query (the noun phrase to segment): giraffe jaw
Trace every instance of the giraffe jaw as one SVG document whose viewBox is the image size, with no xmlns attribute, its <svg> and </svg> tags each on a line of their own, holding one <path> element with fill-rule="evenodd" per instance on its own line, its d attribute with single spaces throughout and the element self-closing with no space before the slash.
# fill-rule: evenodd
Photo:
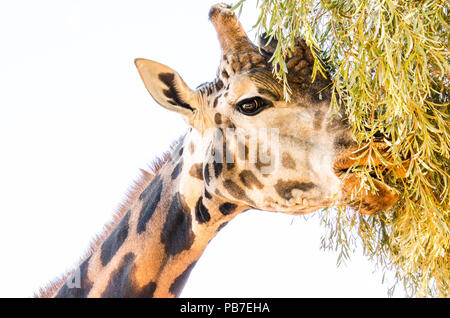
<svg viewBox="0 0 450 318">
<path fill-rule="evenodd" d="M 360 177 L 357 173 L 351 172 L 348 167 L 344 169 L 340 169 L 336 174 L 341 181 L 341 190 L 343 194 L 339 202 L 339 206 L 348 206 L 363 214 L 373 214 L 383 210 L 387 210 L 397 202 L 398 198 L 398 193 L 385 183 L 373 176 L 371 183 L 373 183 L 377 191 L 374 194 L 369 188 L 368 183 L 364 177 Z"/>
<path fill-rule="evenodd" d="M 305 214 L 312 213 L 321 209 L 327 208 L 332 206 L 341 199 L 341 191 L 339 191 L 333 195 L 325 198 L 308 198 L 304 197 L 304 192 L 294 189 L 292 192 L 292 198 L 288 200 L 275 200 L 271 198 L 263 200 L 266 211 L 280 212 L 293 215 L 301 215 Z"/>
</svg>

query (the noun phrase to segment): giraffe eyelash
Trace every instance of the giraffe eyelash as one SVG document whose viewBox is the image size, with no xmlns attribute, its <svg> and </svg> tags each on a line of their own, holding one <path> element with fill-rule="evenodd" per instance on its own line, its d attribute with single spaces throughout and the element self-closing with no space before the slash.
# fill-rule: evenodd
<svg viewBox="0 0 450 318">
<path fill-rule="evenodd" d="M 263 110 L 273 105 L 272 104 L 271 102 L 259 96 L 254 96 L 256 97 L 247 98 L 238 102 L 236 105 L 237 110 L 241 113 L 247 116 L 253 116 L 258 114 Z"/>
</svg>

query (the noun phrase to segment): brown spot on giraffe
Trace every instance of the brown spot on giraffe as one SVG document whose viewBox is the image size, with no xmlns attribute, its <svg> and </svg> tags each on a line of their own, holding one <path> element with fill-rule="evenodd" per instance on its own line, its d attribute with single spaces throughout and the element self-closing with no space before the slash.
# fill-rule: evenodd
<svg viewBox="0 0 450 318">
<path fill-rule="evenodd" d="M 259 189 L 263 189 L 264 186 L 258 179 L 251 170 L 244 170 L 243 171 L 239 173 L 239 177 L 242 182 L 247 188 L 251 188 L 255 187 Z"/>
<path fill-rule="evenodd" d="M 185 250 L 187 250 L 192 246 L 194 238 L 194 234 L 192 231 L 192 217 L 190 213 L 190 209 L 187 205 L 182 195 L 178 192 L 173 196 L 161 234 L 161 241 L 165 247 L 165 251 L 168 256 L 172 256 L 180 253 Z"/>
<path fill-rule="evenodd" d="M 292 157 L 288 152 L 283 152 L 281 162 L 283 167 L 289 169 L 295 170 L 296 168 L 295 160 Z"/>
<path fill-rule="evenodd" d="M 248 197 L 245 190 L 243 189 L 233 181 L 229 179 L 225 179 L 223 183 L 224 188 L 229 192 L 234 199 L 247 201 L 248 202 L 252 205 L 255 203 L 249 198 Z"/>
<path fill-rule="evenodd" d="M 219 98 L 220 98 L 220 95 L 219 95 L 214 98 L 213 107 L 214 108 L 217 106 Z"/>
<path fill-rule="evenodd" d="M 286 181 L 282 180 L 278 180 L 278 182 L 274 185 L 275 189 L 281 198 L 288 200 L 293 198 L 292 191 L 295 189 L 303 191 L 307 191 L 315 187 L 314 183 L 310 182 L 304 182 L 289 180 Z"/>
<path fill-rule="evenodd" d="M 198 179 L 203 180 L 203 164 L 201 163 L 196 163 L 192 165 L 189 171 L 189 174 L 193 177 Z"/>
<path fill-rule="evenodd" d="M 221 125 L 222 123 L 222 117 L 220 113 L 216 113 L 214 116 L 214 120 L 217 125 Z"/>
<path fill-rule="evenodd" d="M 221 73 L 222 78 L 226 79 L 225 80 L 229 78 L 229 77 L 228 73 L 224 70 L 222 70 Z"/>
</svg>

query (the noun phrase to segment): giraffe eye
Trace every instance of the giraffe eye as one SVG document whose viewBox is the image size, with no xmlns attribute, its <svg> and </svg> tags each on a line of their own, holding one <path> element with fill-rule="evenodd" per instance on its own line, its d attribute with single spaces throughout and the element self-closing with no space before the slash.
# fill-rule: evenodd
<svg viewBox="0 0 450 318">
<path fill-rule="evenodd" d="M 240 112 L 245 115 L 252 116 L 257 114 L 264 109 L 267 104 L 262 98 L 258 97 L 253 97 L 240 101 L 237 105 L 237 107 Z"/>
</svg>

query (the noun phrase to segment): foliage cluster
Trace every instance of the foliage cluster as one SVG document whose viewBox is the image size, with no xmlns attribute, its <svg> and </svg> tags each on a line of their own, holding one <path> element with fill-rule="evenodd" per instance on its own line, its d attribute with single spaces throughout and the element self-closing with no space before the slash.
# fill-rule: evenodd
<svg viewBox="0 0 450 318">
<path fill-rule="evenodd" d="M 290 92 L 286 78 L 287 68 L 284 60 L 289 55 L 297 37 L 303 37 L 309 45 L 317 49 L 313 78 L 325 74 L 324 64 L 333 80 L 333 96 L 331 106 L 337 108 L 343 103 L 357 142 L 367 151 L 377 156 L 373 141 L 380 136 L 390 147 L 390 158 L 382 158 L 383 166 L 352 167 L 352 171 L 361 176 L 365 186 L 376 192 L 370 178 L 375 177 L 398 191 L 400 200 L 393 208 L 373 216 L 365 216 L 343 209 L 324 212 L 321 217 L 326 230 L 322 242 L 324 248 L 340 249 L 342 258 L 347 258 L 360 240 L 366 254 L 384 271 L 394 270 L 395 286 L 401 282 L 410 296 L 448 296 L 450 272 L 449 195 L 450 153 L 449 61 L 448 2 L 437 0 L 414 1 L 392 0 L 256 0 L 259 16 L 255 25 L 258 34 L 267 33 L 268 38 L 275 38 L 279 41 L 272 60 L 275 76 L 283 82 L 287 100 Z M 233 8 L 241 10 L 249 1 L 241 0 Z M 406 175 L 401 177 L 394 172 L 401 167 L 406 168 Z"/>
</svg>

